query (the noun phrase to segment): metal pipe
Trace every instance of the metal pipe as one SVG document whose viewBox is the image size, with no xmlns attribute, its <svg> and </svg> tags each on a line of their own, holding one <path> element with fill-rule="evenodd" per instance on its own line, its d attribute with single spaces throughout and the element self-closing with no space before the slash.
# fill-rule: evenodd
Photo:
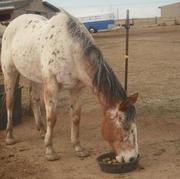
<svg viewBox="0 0 180 179">
<path fill-rule="evenodd" d="M 129 56 L 128 58 L 129 52 L 129 31 L 130 27 L 129 18 L 129 10 L 127 10 L 126 22 L 125 26 L 126 32 L 126 40 L 125 55 L 125 86 L 124 84 L 125 88 L 126 94 L 127 92 L 128 78 L 128 62 Z"/>
</svg>

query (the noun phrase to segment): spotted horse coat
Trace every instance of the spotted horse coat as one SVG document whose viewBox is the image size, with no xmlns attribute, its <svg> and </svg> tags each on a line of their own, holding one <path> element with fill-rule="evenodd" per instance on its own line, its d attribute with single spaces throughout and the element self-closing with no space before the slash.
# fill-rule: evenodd
<svg viewBox="0 0 180 179">
<path fill-rule="evenodd" d="M 79 128 L 81 108 L 79 100 L 79 96 L 82 88 L 86 86 L 92 91 L 99 100 L 102 107 L 104 117 L 102 121 L 102 134 L 105 140 L 107 140 L 115 152 L 117 160 L 124 160 L 127 162 L 133 157 L 137 157 L 138 153 L 137 134 L 135 119 L 135 109 L 134 104 L 137 99 L 137 94 L 128 97 L 110 66 L 107 63 L 105 58 L 100 50 L 95 44 L 91 35 L 81 23 L 75 18 L 63 11 L 55 16 L 48 20 L 42 16 L 29 14 L 20 16 L 13 20 L 7 28 L 3 36 L 2 43 L 2 50 L 1 61 L 4 79 L 6 95 L 7 115 L 8 117 L 6 143 L 14 145 L 15 141 L 12 130 L 13 129 L 12 122 L 13 96 L 16 80 L 20 74 L 30 81 L 32 85 L 31 96 L 32 106 L 37 127 L 40 131 L 45 131 L 41 116 L 39 104 L 39 86 L 43 90 L 45 106 L 46 110 L 47 126 L 45 137 L 46 154 L 47 160 L 55 160 L 59 158 L 53 147 L 53 131 L 57 116 L 57 100 L 58 92 L 62 89 L 66 89 L 70 91 L 71 113 L 72 122 L 71 123 L 71 141 L 78 156 L 87 156 L 88 152 L 81 146 L 79 138 Z"/>
</svg>

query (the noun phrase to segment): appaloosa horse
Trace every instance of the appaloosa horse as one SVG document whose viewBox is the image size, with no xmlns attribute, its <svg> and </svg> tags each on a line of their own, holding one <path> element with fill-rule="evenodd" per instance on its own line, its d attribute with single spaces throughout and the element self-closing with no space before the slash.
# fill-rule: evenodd
<svg viewBox="0 0 180 179">
<path fill-rule="evenodd" d="M 116 154 L 116 159 L 119 161 L 123 160 L 127 162 L 138 155 L 137 132 L 135 120 L 135 108 L 133 104 L 137 101 L 138 94 L 127 97 L 125 92 L 121 85 L 118 81 L 114 73 L 107 63 L 99 48 L 95 44 L 91 35 L 81 23 L 75 18 L 65 12 L 62 12 L 48 20 L 42 16 L 29 14 L 20 16 L 11 22 L 4 33 L 2 43 L 2 53 L 1 60 L 5 86 L 6 96 L 7 114 L 8 118 L 6 144 L 14 144 L 15 142 L 12 131 L 13 130 L 12 123 L 13 97 L 16 80 L 20 74 L 32 82 L 32 106 L 38 130 L 44 131 L 43 122 L 42 124 L 39 103 L 39 97 L 37 85 L 41 85 L 43 89 L 44 99 L 46 111 L 47 125 L 45 138 L 46 156 L 48 160 L 55 160 L 59 158 L 53 148 L 53 142 L 52 140 L 53 130 L 57 117 L 57 101 L 58 91 L 63 88 L 70 90 L 71 100 L 71 115 L 72 119 L 71 130 L 71 141 L 77 154 L 85 157 L 88 153 L 81 146 L 79 138 L 79 128 L 81 108 L 78 99 L 82 88 L 86 86 L 91 89 L 93 93 L 97 96 L 102 107 L 104 117 L 102 121 L 102 134 L 105 140 L 107 140 L 114 150 Z"/>
</svg>

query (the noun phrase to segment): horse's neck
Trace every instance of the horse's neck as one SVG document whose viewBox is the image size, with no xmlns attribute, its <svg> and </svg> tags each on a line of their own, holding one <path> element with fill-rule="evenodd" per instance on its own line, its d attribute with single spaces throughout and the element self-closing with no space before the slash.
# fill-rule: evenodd
<svg viewBox="0 0 180 179">
<path fill-rule="evenodd" d="M 111 108 L 111 106 L 115 106 L 115 104 L 109 104 L 106 100 L 104 96 L 106 94 L 98 93 L 95 91 L 94 93 L 97 97 L 99 101 L 100 105 L 101 104 L 103 111 L 107 111 L 106 110 Z"/>
<path fill-rule="evenodd" d="M 85 86 L 89 88 L 98 99 L 98 100 L 101 105 L 103 110 L 105 110 L 111 107 L 116 105 L 116 104 L 112 102 L 111 104 L 108 103 L 105 96 L 108 94 L 103 94 L 102 92 L 98 92 L 100 91 L 94 86 L 93 85 L 93 81 L 95 73 L 95 70 L 92 65 L 90 65 L 84 58 L 82 61 L 78 61 L 78 64 L 76 64 L 78 72 L 79 72 L 79 77 L 80 81 L 82 81 L 85 85 Z"/>
</svg>

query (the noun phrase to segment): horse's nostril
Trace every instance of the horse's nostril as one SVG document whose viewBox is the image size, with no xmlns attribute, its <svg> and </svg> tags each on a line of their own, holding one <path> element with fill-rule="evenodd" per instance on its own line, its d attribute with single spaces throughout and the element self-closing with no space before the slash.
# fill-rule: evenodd
<svg viewBox="0 0 180 179">
<path fill-rule="evenodd" d="M 136 158 L 132 157 L 128 160 L 131 162 L 135 160 L 135 159 Z"/>
</svg>

